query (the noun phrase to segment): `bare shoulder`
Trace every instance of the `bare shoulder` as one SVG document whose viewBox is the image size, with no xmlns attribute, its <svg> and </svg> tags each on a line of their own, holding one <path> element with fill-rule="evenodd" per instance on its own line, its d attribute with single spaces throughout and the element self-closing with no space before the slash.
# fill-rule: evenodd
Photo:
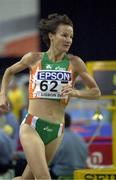
<svg viewBox="0 0 116 180">
<path fill-rule="evenodd" d="M 42 53 L 40 52 L 30 52 L 26 54 L 22 57 L 21 62 L 22 63 L 28 66 L 28 67 L 32 67 L 34 65 L 40 60 L 41 60 Z"/>
<path fill-rule="evenodd" d="M 79 56 L 74 56 L 76 55 L 69 54 L 68 57 L 71 63 L 74 70 L 74 71 L 78 72 L 82 71 L 86 71 L 86 66 L 84 62 Z"/>
</svg>

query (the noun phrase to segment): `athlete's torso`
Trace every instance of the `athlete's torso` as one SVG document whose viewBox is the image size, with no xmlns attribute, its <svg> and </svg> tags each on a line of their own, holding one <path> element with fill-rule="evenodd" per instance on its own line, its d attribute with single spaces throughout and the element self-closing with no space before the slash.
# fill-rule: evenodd
<svg viewBox="0 0 116 180">
<path fill-rule="evenodd" d="M 54 62 L 48 59 L 47 53 L 42 53 L 42 57 L 34 67 L 35 68 L 31 68 L 30 72 L 29 91 L 29 112 L 34 115 L 39 116 L 44 119 L 47 118 L 51 120 L 52 118 L 53 120 L 57 117 L 60 122 L 62 121 L 63 117 L 64 109 L 67 102 L 67 97 L 62 97 L 61 95 L 61 91 L 62 87 L 68 83 L 73 83 L 73 73 L 72 66 L 69 60 L 67 54 L 62 61 Z"/>
<path fill-rule="evenodd" d="M 63 60 L 56 62 L 50 61 L 47 55 L 47 53 L 42 53 L 42 59 L 38 61 L 38 62 L 37 66 L 32 69 L 30 73 L 29 90 L 29 98 L 32 99 L 36 98 L 53 99 L 65 99 L 67 98 L 61 95 L 61 90 L 63 86 L 69 83 L 72 84 L 72 78 L 73 80 L 72 73 L 72 67 L 68 58 L 68 56 L 65 56 Z"/>
</svg>

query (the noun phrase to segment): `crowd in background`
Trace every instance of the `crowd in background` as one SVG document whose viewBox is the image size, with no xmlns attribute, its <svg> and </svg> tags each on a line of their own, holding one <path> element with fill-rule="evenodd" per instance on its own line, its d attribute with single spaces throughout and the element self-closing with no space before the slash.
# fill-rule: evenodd
<svg viewBox="0 0 116 180">
<path fill-rule="evenodd" d="M 25 157 L 23 152 L 21 144 L 19 138 L 19 128 L 22 121 L 24 117 L 27 112 L 28 101 L 27 97 L 28 97 L 27 91 L 28 92 L 26 89 L 28 88 L 27 84 L 27 80 L 26 76 L 20 76 L 22 77 L 14 78 L 13 78 L 9 86 L 8 90 L 9 110 L 7 113 L 0 113 L 0 174 L 3 174 L 7 172 L 9 168 L 15 169 L 15 174 L 20 175 L 23 170 L 26 163 Z M 20 169 L 19 167 L 20 165 Z"/>
</svg>

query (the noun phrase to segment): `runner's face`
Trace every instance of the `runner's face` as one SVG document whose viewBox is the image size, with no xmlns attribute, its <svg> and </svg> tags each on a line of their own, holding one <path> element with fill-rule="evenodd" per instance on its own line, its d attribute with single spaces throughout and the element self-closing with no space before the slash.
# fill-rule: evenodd
<svg viewBox="0 0 116 180">
<path fill-rule="evenodd" d="M 51 35 L 51 46 L 61 52 L 68 52 L 69 49 L 72 43 L 73 35 L 73 30 L 72 26 L 68 25 L 59 25 L 57 29 L 56 33 Z"/>
</svg>

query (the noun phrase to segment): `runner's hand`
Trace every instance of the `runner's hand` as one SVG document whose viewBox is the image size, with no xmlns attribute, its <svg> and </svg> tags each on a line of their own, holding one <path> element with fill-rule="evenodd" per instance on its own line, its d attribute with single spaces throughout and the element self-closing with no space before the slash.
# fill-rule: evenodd
<svg viewBox="0 0 116 180">
<path fill-rule="evenodd" d="M 7 98 L 5 94 L 1 93 L 0 94 L 0 112 L 8 112 L 9 111 L 9 107 Z"/>
<path fill-rule="evenodd" d="M 70 86 L 69 84 L 65 86 L 64 85 L 61 92 L 62 96 L 64 96 L 68 95 L 70 97 L 78 97 L 78 93 L 79 91 L 73 88 L 71 84 Z"/>
</svg>

